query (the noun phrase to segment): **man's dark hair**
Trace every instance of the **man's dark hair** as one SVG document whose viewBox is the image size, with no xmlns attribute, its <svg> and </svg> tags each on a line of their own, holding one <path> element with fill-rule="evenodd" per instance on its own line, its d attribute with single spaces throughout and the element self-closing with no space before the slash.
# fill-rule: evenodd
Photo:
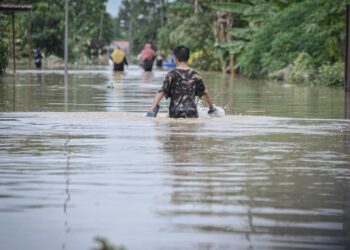
<svg viewBox="0 0 350 250">
<path fill-rule="evenodd" d="M 190 52 L 189 48 L 183 45 L 181 45 L 177 46 L 174 50 L 174 54 L 177 59 L 181 62 L 186 62 L 188 61 L 190 56 Z"/>
</svg>

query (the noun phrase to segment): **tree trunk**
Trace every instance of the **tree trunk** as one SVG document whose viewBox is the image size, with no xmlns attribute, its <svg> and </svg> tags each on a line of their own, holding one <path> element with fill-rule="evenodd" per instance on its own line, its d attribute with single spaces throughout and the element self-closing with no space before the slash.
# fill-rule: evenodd
<svg viewBox="0 0 350 250">
<path fill-rule="evenodd" d="M 233 80 L 235 77 L 235 55 L 230 55 L 230 75 Z"/>
<path fill-rule="evenodd" d="M 131 18 L 129 25 L 129 35 L 128 33 L 129 47 L 128 53 L 129 55 L 128 62 L 131 63 L 132 63 L 133 46 L 133 35 L 132 37 L 133 29 L 133 19 Z"/>
<path fill-rule="evenodd" d="M 199 11 L 199 0 L 195 0 L 194 12 L 196 15 Z"/>
<path fill-rule="evenodd" d="M 233 26 L 234 19 L 233 14 L 227 12 L 221 11 L 217 11 L 216 13 L 215 30 L 215 39 L 217 44 L 222 44 L 231 41 L 232 39 L 231 35 L 228 34 L 227 29 L 232 28 Z M 234 66 L 234 55 L 230 55 L 230 57 L 225 56 L 225 53 L 221 53 L 220 59 L 221 63 L 222 73 L 226 73 L 227 60 L 229 60 L 230 68 L 231 71 Z M 218 3 L 222 2 L 221 0 L 217 0 Z"/>
<path fill-rule="evenodd" d="M 104 14 L 104 10 L 102 10 L 101 13 L 99 28 L 99 41 L 103 40 L 102 39 L 103 31 L 103 24 Z"/>
</svg>

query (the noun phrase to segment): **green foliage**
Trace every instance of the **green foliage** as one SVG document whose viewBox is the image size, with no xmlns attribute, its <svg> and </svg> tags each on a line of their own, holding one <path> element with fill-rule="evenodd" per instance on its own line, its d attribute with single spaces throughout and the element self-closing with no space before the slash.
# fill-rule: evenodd
<svg viewBox="0 0 350 250">
<path fill-rule="evenodd" d="M 241 50 L 242 52 L 246 44 L 246 42 L 241 40 L 235 40 L 233 41 L 232 41 L 220 44 L 220 47 L 226 50 L 231 54 L 235 54 L 236 55 L 240 54 Z"/>
<path fill-rule="evenodd" d="M 167 10 L 167 21 L 165 26 L 160 27 L 157 36 L 157 43 L 158 47 L 164 50 L 171 49 L 178 45 L 176 40 L 179 40 L 173 38 L 177 36 L 174 32 L 175 29 L 180 26 L 185 27 L 181 24 L 193 13 L 193 8 L 191 4 L 182 1 L 178 1 L 168 5 Z M 172 35 L 173 39 L 170 39 Z M 206 28 L 205 30 L 207 30 L 207 26 Z"/>
<path fill-rule="evenodd" d="M 182 23 L 170 33 L 170 40 L 172 44 L 184 44 L 193 49 L 200 48 L 206 43 L 209 38 L 213 43 L 213 36 L 208 35 L 206 29 L 207 23 L 202 22 L 201 18 L 197 16 L 192 16 L 192 17 L 185 19 Z"/>
<path fill-rule="evenodd" d="M 60 3 L 51 1 L 51 3 L 44 2 L 40 2 L 34 5 L 33 8 L 31 20 L 31 24 L 32 30 L 31 30 L 33 46 L 35 47 L 39 46 L 48 54 L 53 54 L 63 57 L 64 26 L 64 11 L 63 13 L 64 8 L 63 1 Z M 22 23 L 26 21 L 22 19 Z"/>
<path fill-rule="evenodd" d="M 329 86 L 343 86 L 344 84 L 344 63 L 340 62 L 338 62 L 332 65 L 322 65 L 319 69 L 319 73 L 317 81 L 318 84 L 321 84 Z"/>
<path fill-rule="evenodd" d="M 30 56 L 34 47 L 40 46 L 42 51 L 46 55 L 53 54 L 63 58 L 64 50 L 65 7 L 65 1 L 59 0 L 22 0 L 18 1 L 14 0 L 8 0 L 5 2 L 16 3 L 32 3 L 32 12 L 17 12 L 15 18 L 16 40 L 17 54 L 20 58 Z M 108 0 L 86 0 L 82 1 L 76 0 L 69 0 L 69 53 L 70 59 L 76 59 L 89 56 L 90 42 L 93 39 L 98 40 L 101 47 L 109 43 L 114 37 L 114 32 L 112 18 L 107 14 L 105 4 Z M 8 39 L 12 36 L 10 26 L 11 28 L 10 16 L 6 16 L 0 21 L 2 36 Z"/>
<path fill-rule="evenodd" d="M 253 36 L 252 38 L 253 33 L 251 29 L 248 27 L 235 27 L 228 31 L 230 35 L 231 35 L 237 39 L 241 40 L 248 41 L 252 40 Z"/>
<path fill-rule="evenodd" d="M 143 49 L 145 43 L 147 42 L 156 43 L 157 34 L 163 22 L 165 22 L 165 18 L 166 4 L 163 3 L 166 1 L 153 1 L 137 0 L 139 1 L 131 0 L 122 0 L 121 5 L 117 19 L 114 21 L 118 23 L 119 27 L 118 26 L 119 37 L 123 39 L 128 39 L 132 43 L 131 46 L 133 50 L 133 53 L 137 54 L 141 50 Z"/>
<path fill-rule="evenodd" d="M 167 9 L 167 21 L 166 25 L 160 28 L 157 37 L 157 43 L 160 48 L 164 50 L 171 49 L 180 44 L 184 44 L 188 46 L 192 52 L 202 52 L 202 58 L 194 60 L 192 66 L 199 69 L 206 70 L 218 70 L 220 67 L 219 50 L 215 43 L 215 38 L 213 30 L 213 21 L 216 13 L 210 8 L 210 0 L 204 0 L 200 1 L 200 12 L 194 15 L 194 8 L 193 1 L 180 0 L 170 4 Z"/>
<path fill-rule="evenodd" d="M 211 3 L 211 7 L 217 10 L 228 12 L 232 12 L 234 15 L 234 21 L 235 27 L 226 31 L 232 36 L 232 40 L 227 42 L 224 44 L 218 44 L 218 49 L 222 50 L 221 54 L 232 55 L 232 54 L 239 58 L 249 43 L 253 39 L 253 35 L 267 23 L 269 19 L 294 0 L 242 0 L 240 2 L 218 3 Z M 240 60 L 238 60 L 236 67 L 240 67 Z M 222 55 L 226 60 L 229 58 Z"/>
<path fill-rule="evenodd" d="M 300 53 L 297 57 L 293 64 L 293 69 L 289 75 L 287 75 L 287 82 L 301 84 L 315 84 L 331 86 L 342 86 L 344 83 L 344 62 L 337 62 L 333 64 L 325 64 L 317 69 L 313 63 L 313 58 L 309 54 L 305 53 Z"/>
<path fill-rule="evenodd" d="M 207 50 L 206 53 L 203 54 L 203 58 L 198 59 L 193 61 L 194 62 L 190 65 L 193 67 L 197 69 L 206 70 L 213 70 L 217 71 L 220 70 L 220 66 L 221 68 L 219 57 L 215 54 L 213 50 Z"/>
<path fill-rule="evenodd" d="M 289 63 L 294 61 L 300 53 L 304 52 L 310 55 L 313 67 L 317 68 L 326 63 L 332 63 L 342 60 L 343 56 L 342 47 L 344 40 L 345 0 L 336 0 L 332 1 L 324 0 L 307 0 L 294 3 L 277 14 L 264 26 L 256 32 L 252 41 L 245 47 L 244 52 L 239 58 L 239 63 L 243 72 L 251 76 L 262 76 L 272 71 L 286 67 Z"/>
<path fill-rule="evenodd" d="M 193 0 L 156 1 L 142 0 L 122 0 L 118 16 L 114 21 L 106 12 L 105 7 L 107 0 L 70 0 L 70 12 L 69 43 L 71 59 L 77 60 L 82 57 L 86 58 L 90 55 L 92 39 L 98 40 L 100 47 L 117 38 L 130 40 L 134 53 L 138 53 L 146 42 L 154 42 L 159 49 L 168 50 L 179 44 L 187 44 L 193 52 L 198 52 L 201 56 L 193 62 L 193 66 L 205 70 L 216 70 L 227 65 L 231 55 L 235 55 L 236 65 L 241 72 L 252 77 L 261 77 L 294 63 L 293 71 L 288 79 L 293 82 L 337 85 L 342 84 L 341 67 L 344 57 L 345 31 L 345 5 L 349 0 L 235 0 L 199 0 L 195 15 L 195 5 Z M 16 15 L 16 46 L 19 57 L 28 56 L 35 45 L 41 45 L 43 53 L 63 56 L 64 22 L 64 0 L 7 0 L 11 2 L 33 3 L 33 10 L 31 15 L 23 13 Z M 220 40 L 216 30 L 218 19 L 217 11 L 231 12 L 234 26 L 224 31 L 229 35 Z M 0 13 L 0 36 L 7 44 L 11 39 L 10 16 Z M 218 43 L 224 39 L 228 42 Z"/>
<path fill-rule="evenodd" d="M 173 31 L 173 27 L 167 25 L 159 29 L 159 31 L 157 35 L 157 46 L 162 49 L 172 48 L 176 45 L 175 44 L 171 42 L 170 37 L 171 32 Z"/>
<path fill-rule="evenodd" d="M 293 3 L 299 0 L 241 0 L 240 2 L 218 3 L 211 3 L 211 7 L 216 10 L 219 10 L 234 13 L 236 20 L 238 16 L 238 18 L 243 20 L 248 24 L 243 28 L 249 30 L 249 33 L 255 32 L 263 26 L 274 16 L 282 10 Z"/>
<path fill-rule="evenodd" d="M 8 47 L 6 43 L 1 39 L 0 40 L 0 74 L 2 74 L 5 70 L 8 64 Z"/>
<path fill-rule="evenodd" d="M 309 54 L 302 52 L 297 57 L 294 61 L 293 64 L 293 69 L 289 75 L 287 75 L 287 82 L 289 82 L 299 84 L 312 84 L 314 83 L 315 75 L 315 70 L 312 63 L 312 58 Z"/>
</svg>

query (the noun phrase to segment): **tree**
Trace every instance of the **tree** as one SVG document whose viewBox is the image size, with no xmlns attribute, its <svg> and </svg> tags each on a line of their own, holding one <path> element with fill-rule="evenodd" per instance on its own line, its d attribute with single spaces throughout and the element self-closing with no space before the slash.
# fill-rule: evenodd
<svg viewBox="0 0 350 250">
<path fill-rule="evenodd" d="M 252 39 L 254 34 L 259 30 L 274 16 L 284 8 L 296 1 L 294 0 L 244 0 L 232 2 L 224 2 L 220 0 L 211 4 L 211 7 L 217 11 L 217 17 L 216 21 L 217 25 L 217 48 L 222 57 L 221 56 L 222 63 L 229 57 L 224 55 L 229 55 L 231 68 L 229 69 L 233 72 L 233 66 L 238 58 Z M 236 67 L 240 66 L 239 61 Z M 234 15 L 230 15 L 231 12 Z"/>
<path fill-rule="evenodd" d="M 16 35 L 19 41 L 19 52 L 25 52 L 27 57 L 33 49 L 29 46 L 40 46 L 43 52 L 48 55 L 52 54 L 63 57 L 63 44 L 64 38 L 65 16 L 64 12 L 65 8 L 65 1 L 61 0 L 23 0 L 19 1 L 13 0 L 9 0 L 10 3 L 30 3 L 33 5 L 31 14 L 26 14 L 16 15 Z M 101 45 L 107 44 L 114 38 L 114 33 L 112 19 L 106 11 L 105 4 L 108 0 L 86 0 L 82 1 L 74 0 L 69 0 L 69 37 L 70 59 L 78 59 L 79 57 L 88 56 L 88 47 L 92 39 L 98 40 Z M 4 37 L 9 37 L 10 33 L 5 30 Z M 5 21 L 5 26 L 9 27 L 10 23 Z"/>
<path fill-rule="evenodd" d="M 139 51 L 143 48 L 145 42 L 150 42 L 155 44 L 158 32 L 160 28 L 164 22 L 164 17 L 165 5 L 164 0 L 151 1 L 149 0 L 123 0 L 116 21 L 119 25 L 118 31 L 120 32 L 119 37 L 129 40 L 129 47 L 132 52 Z"/>
<path fill-rule="evenodd" d="M 159 30 L 157 38 L 158 44 L 164 50 L 175 47 L 176 45 L 183 44 L 187 45 L 193 54 L 198 53 L 202 55 L 201 60 L 194 60 L 194 66 L 203 69 L 219 69 L 219 56 L 216 55 L 215 46 L 215 37 L 214 20 L 215 14 L 210 7 L 210 2 L 212 1 L 206 0 L 196 1 L 196 2 L 185 0 L 179 0 L 167 6 L 167 23 Z"/>
<path fill-rule="evenodd" d="M 311 58 L 311 64 L 317 68 L 324 64 L 331 64 L 343 60 L 343 53 L 342 49 L 344 44 L 345 16 L 345 0 L 335 0 L 331 2 L 327 0 L 321 0 L 317 1 L 309 0 L 297 2 L 284 9 L 273 17 L 269 22 L 255 33 L 253 39 L 245 48 L 240 58 L 240 67 L 248 74 L 254 76 L 260 76 L 272 71 L 285 67 L 296 59 L 300 53 L 307 53 Z"/>
</svg>

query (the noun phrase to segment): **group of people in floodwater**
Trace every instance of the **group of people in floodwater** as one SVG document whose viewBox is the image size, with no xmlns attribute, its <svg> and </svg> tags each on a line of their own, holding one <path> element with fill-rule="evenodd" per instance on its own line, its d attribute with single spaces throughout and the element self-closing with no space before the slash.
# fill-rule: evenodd
<svg viewBox="0 0 350 250">
<path fill-rule="evenodd" d="M 167 67 L 171 67 L 171 68 L 175 67 L 174 57 L 171 52 L 169 55 L 169 62 L 164 60 L 164 56 L 162 52 L 160 50 L 156 53 L 151 43 L 145 43 L 143 49 L 139 54 L 137 58 L 138 60 L 138 64 L 146 71 L 152 71 L 155 60 L 156 62 L 156 66 L 161 68 L 163 65 Z M 121 48 L 117 46 L 113 51 L 113 52 L 110 56 L 110 58 L 113 62 L 114 67 L 113 68 L 114 71 L 124 71 L 124 66 L 129 64 L 128 63 L 125 53 Z"/>
<path fill-rule="evenodd" d="M 152 103 L 146 114 L 147 117 L 156 117 L 159 110 L 159 102 L 164 98 L 170 98 L 169 113 L 169 118 L 198 118 L 198 113 L 197 106 L 195 101 L 195 97 L 203 98 L 209 107 L 208 115 L 217 116 L 217 110 L 212 101 L 201 77 L 196 71 L 189 67 L 188 62 L 190 55 L 190 49 L 184 45 L 178 45 L 173 51 L 174 68 L 167 73 L 162 86 L 156 94 Z M 158 53 L 158 58 L 150 43 L 146 43 L 143 48 L 138 57 L 139 65 L 141 65 L 145 71 L 152 71 L 153 66 L 155 59 L 157 62 L 157 66 L 161 66 L 162 57 Z M 124 65 L 128 65 L 125 53 L 118 47 L 116 47 L 110 57 L 113 62 L 113 70 L 117 72 L 120 71 L 124 71 Z M 36 66 L 39 70 L 41 67 L 42 55 L 38 46 L 34 51 L 34 58 Z"/>
<path fill-rule="evenodd" d="M 214 115 L 218 112 L 212 101 L 200 75 L 188 66 L 188 61 L 190 57 L 190 52 L 189 48 L 183 45 L 179 45 L 173 51 L 176 68 L 173 69 L 168 72 L 163 82 L 161 89 L 157 92 L 151 105 L 146 114 L 149 117 L 156 117 L 159 110 L 159 102 L 164 98 L 170 98 L 169 113 L 169 118 L 198 118 L 198 113 L 197 106 L 195 102 L 195 97 L 203 98 L 209 106 L 208 115 Z M 139 63 L 145 71 L 152 71 L 152 69 L 156 55 L 150 43 L 146 43 L 138 57 Z M 128 65 L 125 54 L 118 46 L 113 52 L 110 57 L 113 61 L 114 66 L 113 71 L 124 71 L 124 65 Z"/>
</svg>

